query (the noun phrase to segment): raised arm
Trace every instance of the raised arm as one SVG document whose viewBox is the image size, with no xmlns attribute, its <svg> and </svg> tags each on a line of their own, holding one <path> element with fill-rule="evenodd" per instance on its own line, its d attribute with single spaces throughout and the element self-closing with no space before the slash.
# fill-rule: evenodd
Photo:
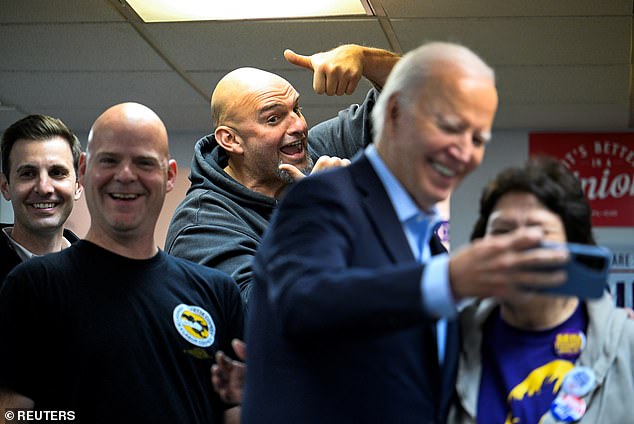
<svg viewBox="0 0 634 424">
<path fill-rule="evenodd" d="M 361 77 L 365 77 L 378 89 L 382 88 L 392 68 L 399 60 L 401 56 L 386 50 L 362 46 L 354 44 L 346 44 L 325 52 L 316 53 L 308 56 L 300 55 L 289 49 L 284 52 L 284 56 L 289 63 L 314 71 L 313 84 L 314 91 L 319 94 L 336 95 L 352 94 L 355 90 Z"/>
<path fill-rule="evenodd" d="M 473 242 L 456 250 L 451 256 L 449 263 L 449 271 L 452 293 L 456 299 L 472 297 L 495 297 L 499 299 L 511 299 L 523 292 L 528 287 L 552 286 L 562 284 L 566 277 L 564 270 L 548 271 L 548 268 L 556 268 L 567 261 L 569 255 L 565 249 L 535 248 L 544 237 L 541 230 L 534 228 L 517 230 L 511 233 L 487 237 Z"/>
<path fill-rule="evenodd" d="M 525 287 L 556 285 L 564 281 L 565 273 L 547 270 L 565 263 L 567 252 L 535 247 L 543 235 L 531 229 L 487 237 L 458 250 L 449 257 L 438 255 L 422 266 L 409 256 L 407 242 L 395 239 L 399 223 L 395 216 L 386 213 L 382 221 L 370 219 L 372 207 L 383 207 L 384 203 L 376 201 L 372 203 L 365 191 L 354 192 L 347 181 L 347 171 L 302 180 L 284 198 L 268 230 L 267 235 L 253 262 L 255 286 L 266 287 L 265 298 L 284 335 L 291 340 L 348 339 L 385 333 L 398 328 L 405 329 L 424 320 L 436 318 L 435 311 L 425 308 L 426 297 L 421 288 L 424 278 L 438 278 L 439 274 L 425 275 L 426 267 L 449 259 L 448 272 L 450 288 L 455 300 L 473 297 L 514 297 Z M 353 162 L 350 173 L 359 172 L 359 166 Z M 397 255 L 404 257 L 399 263 L 391 259 Z M 377 222 L 382 226 L 380 231 L 375 230 Z M 388 239 L 393 247 L 388 249 Z"/>
</svg>

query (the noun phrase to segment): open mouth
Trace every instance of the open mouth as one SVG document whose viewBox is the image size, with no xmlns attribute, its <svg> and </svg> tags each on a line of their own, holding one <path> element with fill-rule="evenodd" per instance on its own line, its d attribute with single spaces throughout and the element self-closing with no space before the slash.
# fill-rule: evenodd
<svg viewBox="0 0 634 424">
<path fill-rule="evenodd" d="M 281 152 L 287 155 L 292 156 L 305 153 L 304 152 L 304 148 L 303 143 L 300 139 L 299 141 L 289 144 L 280 148 Z"/>
</svg>

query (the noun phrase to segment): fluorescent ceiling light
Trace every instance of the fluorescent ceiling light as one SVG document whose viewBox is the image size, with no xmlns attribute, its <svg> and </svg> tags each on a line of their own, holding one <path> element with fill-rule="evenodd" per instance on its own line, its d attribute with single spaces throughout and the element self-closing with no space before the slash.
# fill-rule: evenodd
<svg viewBox="0 0 634 424">
<path fill-rule="evenodd" d="M 286 18 L 327 17 L 337 16 L 368 15 L 372 14 L 366 0 L 224 0 L 126 0 L 144 22 L 168 22 L 187 21 L 265 19 Z"/>
</svg>

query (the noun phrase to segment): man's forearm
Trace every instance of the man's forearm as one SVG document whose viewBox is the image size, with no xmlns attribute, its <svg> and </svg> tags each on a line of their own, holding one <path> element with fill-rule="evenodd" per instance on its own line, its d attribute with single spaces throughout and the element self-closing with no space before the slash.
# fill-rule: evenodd
<svg viewBox="0 0 634 424">
<path fill-rule="evenodd" d="M 382 89 L 392 69 L 400 59 L 400 55 L 383 49 L 359 46 L 363 52 L 363 76 L 373 84 L 377 89 Z"/>
</svg>

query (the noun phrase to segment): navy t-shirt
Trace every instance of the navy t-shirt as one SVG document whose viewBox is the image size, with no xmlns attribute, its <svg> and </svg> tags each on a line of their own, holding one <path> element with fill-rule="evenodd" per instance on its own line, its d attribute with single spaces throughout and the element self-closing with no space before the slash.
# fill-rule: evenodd
<svg viewBox="0 0 634 424">
<path fill-rule="evenodd" d="M 566 374 L 573 368 L 581 350 L 588 320 L 585 308 L 580 303 L 573 315 L 563 323 L 551 329 L 540 331 L 528 331 L 512 327 L 502 320 L 499 308 L 493 311 L 483 326 L 482 359 L 482 374 L 479 391 L 477 411 L 477 422 L 481 424 L 513 423 L 530 424 L 538 424 L 544 415 L 548 413 L 552 403 L 560 389 Z"/>
<path fill-rule="evenodd" d="M 166 422 L 209 423 L 220 422 L 225 407 L 211 387 L 210 368 L 215 353 L 219 348 L 229 353 L 231 338 L 243 336 L 242 304 L 237 286 L 228 275 L 160 252 L 150 259 L 136 260 L 120 256 L 86 241 L 81 241 L 61 252 L 33 259 L 18 266 L 8 275 L 0 295 L 0 385 L 33 399 L 37 410 L 74 411 L 77 422 L 94 423 L 123 422 L 148 423 Z"/>
</svg>

